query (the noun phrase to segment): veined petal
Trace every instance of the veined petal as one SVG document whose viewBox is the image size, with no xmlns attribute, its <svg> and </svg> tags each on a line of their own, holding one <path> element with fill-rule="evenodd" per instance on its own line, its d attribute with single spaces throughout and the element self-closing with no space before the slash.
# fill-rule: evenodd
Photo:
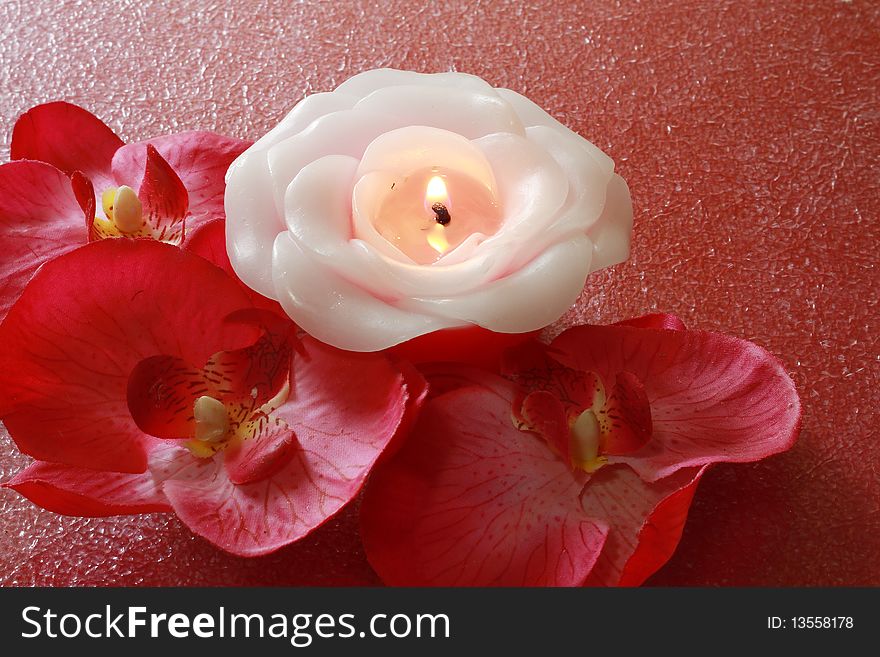
<svg viewBox="0 0 880 657">
<path fill-rule="evenodd" d="M 546 391 L 537 391 L 529 394 L 520 401 L 514 399 L 513 415 L 517 422 L 518 428 L 536 433 L 544 439 L 564 462 L 568 463 L 570 455 L 570 429 L 564 406 L 556 396 Z"/>
<path fill-rule="evenodd" d="M 65 515 L 94 517 L 172 511 L 170 506 L 161 489 L 163 478 L 148 470 L 137 474 L 102 471 L 53 463 L 37 461 L 16 475 L 5 487 L 13 489 L 45 509 Z M 156 449 L 157 457 L 161 452 L 170 454 L 179 448 L 159 445 Z"/>
<path fill-rule="evenodd" d="M 13 130 L 11 149 L 11 159 L 16 160 L 23 159 L 38 160 L 52 165 L 69 175 L 78 170 L 91 179 L 96 188 L 100 190 L 113 186 L 111 175 L 111 164 L 114 153 L 123 145 L 122 140 L 99 119 L 84 109 L 66 102 L 51 102 L 34 107 L 20 117 Z"/>
<path fill-rule="evenodd" d="M 187 214 L 189 200 L 186 188 L 172 167 L 150 143 L 146 145 L 146 163 L 138 194 L 143 206 L 143 217 L 146 223 L 152 230 L 152 238 L 178 245 L 184 239 L 184 220 Z"/>
<path fill-rule="evenodd" d="M 0 165 L 0 245 L 3 255 L 0 265 L 0 320 L 4 317 L 40 265 L 87 242 L 87 231 L 84 218 L 89 221 L 88 210 L 81 207 L 69 177 L 52 165 L 33 161 L 18 161 Z"/>
<path fill-rule="evenodd" d="M 585 584 L 594 586 L 638 586 L 670 558 L 678 544 L 697 485 L 707 466 L 680 470 L 671 476 L 652 483 L 645 482 L 627 466 L 603 467 L 591 477 L 582 495 L 582 503 L 588 513 L 604 518 L 610 526 L 604 549 Z"/>
<path fill-rule="evenodd" d="M 21 450 L 39 459 L 96 469 L 141 473 L 146 465 L 146 448 L 154 442 L 137 427 L 127 407 L 128 377 L 138 362 L 155 355 L 174 355 L 188 362 L 204 362 L 212 353 L 253 343 L 258 334 L 251 326 L 222 322 L 227 315 L 250 304 L 246 295 L 226 274 L 203 259 L 169 245 L 151 241 L 115 239 L 92 243 L 46 263 L 31 281 L 0 327 L 0 388 L 5 392 L 0 402 L 0 415 Z"/>
<path fill-rule="evenodd" d="M 250 142 L 209 132 L 195 131 L 152 138 L 148 143 L 153 146 L 176 174 L 185 188 L 189 199 L 189 214 L 187 218 L 187 233 L 192 231 L 203 222 L 224 217 L 224 205 L 225 175 L 233 161 L 250 146 Z M 112 164 L 113 176 L 119 184 L 125 184 L 138 188 L 143 177 L 147 158 L 147 142 L 125 145 L 115 153 Z"/>
<path fill-rule="evenodd" d="M 628 372 L 619 372 L 613 386 L 609 392 L 604 407 L 596 413 L 603 435 L 608 438 L 603 445 L 603 452 L 609 455 L 627 454 L 637 450 L 650 440 L 652 433 L 652 419 L 650 405 L 646 395 L 644 386 L 638 378 Z"/>
<path fill-rule="evenodd" d="M 235 312 L 223 319 L 224 323 L 239 322 L 260 327 L 262 334 L 253 344 L 239 349 L 218 352 L 210 357 L 202 368 L 175 356 L 159 355 L 147 358 L 137 363 L 129 376 L 127 394 L 129 409 L 138 427 L 147 434 L 161 438 L 191 438 L 195 429 L 194 405 L 200 397 L 207 396 L 223 403 L 231 421 L 238 425 L 249 421 L 254 412 L 273 398 L 287 383 L 295 326 L 288 320 L 266 311 L 249 309 Z"/>
<path fill-rule="evenodd" d="M 428 401 L 414 432 L 397 456 L 373 474 L 362 504 L 362 532 L 369 561 L 388 585 L 576 585 L 583 582 L 601 551 L 607 528 L 585 512 L 578 498 L 587 476 L 568 467 L 535 435 L 517 430 L 509 418 L 516 390 L 510 383 L 496 377 L 493 388 L 481 387 L 461 388 Z"/>
<path fill-rule="evenodd" d="M 592 408 L 597 401 L 600 408 L 604 401 L 605 392 L 603 384 L 593 372 L 580 370 L 566 366 L 553 357 L 554 351 L 536 340 L 531 340 L 507 350 L 502 359 L 501 373 L 521 386 L 526 394 L 539 391 L 547 392 L 559 400 L 564 409 L 567 420 L 571 423 L 585 410 Z"/>
<path fill-rule="evenodd" d="M 259 327 L 263 334 L 252 344 L 239 349 L 219 352 L 211 356 L 204 367 L 205 378 L 217 389 L 218 397 L 228 405 L 239 406 L 251 411 L 264 405 L 277 395 L 288 380 L 293 346 L 297 342 L 295 325 L 286 318 L 265 310 L 248 309 L 234 313 L 225 319 L 226 323 L 241 323 Z"/>
<path fill-rule="evenodd" d="M 308 337 L 303 340 L 301 353 L 294 354 L 289 399 L 272 414 L 284 421 L 296 434 L 306 460 L 314 471 L 324 473 L 325 483 L 340 495 L 355 495 L 372 465 L 406 423 L 412 421 L 413 404 L 419 404 L 425 393 L 425 382 L 410 366 L 393 364 L 383 353 L 353 353 L 339 350 Z"/>
</svg>

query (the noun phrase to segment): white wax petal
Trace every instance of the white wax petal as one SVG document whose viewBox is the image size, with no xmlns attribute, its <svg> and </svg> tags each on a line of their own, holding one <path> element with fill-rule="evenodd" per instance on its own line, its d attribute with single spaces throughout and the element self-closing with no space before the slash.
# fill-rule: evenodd
<svg viewBox="0 0 880 657">
<path fill-rule="evenodd" d="M 590 239 L 583 235 L 555 245 L 520 270 L 470 293 L 448 298 L 423 298 L 400 301 L 399 307 L 421 314 L 429 314 L 438 317 L 459 318 L 497 332 L 516 333 L 539 329 L 557 320 L 578 298 L 589 272 L 593 246 Z"/>
<path fill-rule="evenodd" d="M 378 136 L 365 148 L 357 174 L 359 177 L 373 171 L 390 172 L 405 176 L 424 168 L 435 167 L 452 170 L 481 182 L 495 195 L 496 185 L 492 167 L 480 148 L 463 136 L 442 129 L 424 126 L 409 126 L 387 132 Z M 454 190 L 450 190 L 453 197 L 454 203 Z"/>
<path fill-rule="evenodd" d="M 351 189 L 359 160 L 350 156 L 332 155 L 318 159 L 305 166 L 289 185 L 285 197 L 285 220 L 292 236 L 305 248 L 325 255 L 334 254 L 352 237 L 351 216 Z"/>
<path fill-rule="evenodd" d="M 517 135 L 501 133 L 486 136 L 472 142 L 485 157 L 499 184 L 498 194 L 504 217 L 504 232 L 517 225 L 527 225 L 535 231 L 541 230 L 545 225 L 553 220 L 556 212 L 567 198 L 568 182 L 564 173 L 557 162 L 545 150 L 529 140 Z"/>
<path fill-rule="evenodd" d="M 227 172 L 227 187 L 225 195 L 226 231 L 226 242 L 230 261 L 234 271 L 243 282 L 264 296 L 274 298 L 274 286 L 272 282 L 272 266 L 271 247 L 277 235 L 284 230 L 284 224 L 274 202 L 272 179 L 265 151 L 248 149 L 236 160 Z"/>
<path fill-rule="evenodd" d="M 560 131 L 576 138 L 584 148 L 605 170 L 612 171 L 614 166 L 613 160 L 596 146 L 554 118 L 539 106 L 524 96 L 510 89 L 498 88 L 495 92 L 512 106 L 526 127 L 542 125 Z"/>
<path fill-rule="evenodd" d="M 490 85 L 479 77 L 463 73 L 449 72 L 429 74 L 385 68 L 367 71 L 351 77 L 338 86 L 335 93 L 341 93 L 362 98 L 376 90 L 384 87 L 406 85 L 415 85 L 427 87 L 454 88 L 462 88 L 471 89 L 478 92 L 483 92 L 494 89 Z"/>
<path fill-rule="evenodd" d="M 251 148 L 266 149 L 281 141 L 302 131 L 314 121 L 325 115 L 335 112 L 351 109 L 358 101 L 357 97 L 331 92 L 324 92 L 307 96 L 302 100 L 269 132 L 258 140 Z"/>
<path fill-rule="evenodd" d="M 376 90 L 357 103 L 356 108 L 390 113 L 401 119 L 401 125 L 424 125 L 451 131 L 470 140 L 498 132 L 506 132 L 524 135 L 524 126 L 511 106 L 492 91 L 477 93 L 470 89 L 433 87 L 396 86 Z"/>
<path fill-rule="evenodd" d="M 627 184 L 623 178 L 615 174 L 608 186 L 606 202 L 602 214 L 599 219 L 590 229 L 588 233 L 594 243 L 592 271 L 625 261 L 630 255 L 630 241 L 633 223 L 633 211 L 631 197 Z"/>
<path fill-rule="evenodd" d="M 581 206 L 584 211 L 582 215 L 572 215 L 577 223 L 572 228 L 584 230 L 597 220 L 605 203 L 606 189 L 613 175 L 613 170 L 605 169 L 593 158 L 584 156 L 584 150 L 581 146 L 581 140 L 573 140 L 556 130 L 542 126 L 535 126 L 527 128 L 527 136 L 530 142 L 537 144 L 554 158 L 564 172 L 569 182 L 570 197 L 562 207 L 560 213 L 565 213 L 576 204 Z M 557 217 L 556 224 L 561 223 Z"/>
<path fill-rule="evenodd" d="M 360 158 L 369 144 L 379 135 L 400 127 L 396 119 L 390 115 L 363 111 L 347 110 L 329 114 L 314 121 L 302 131 L 278 143 L 269 149 L 269 165 L 272 178 L 275 182 L 275 198 L 279 214 L 283 214 L 283 200 L 288 184 L 307 163 L 327 155 L 345 155 Z"/>
<path fill-rule="evenodd" d="M 334 254 L 319 258 L 322 266 L 329 268 L 344 278 L 354 281 L 375 296 L 394 302 L 405 297 L 424 295 L 427 289 L 437 296 L 454 295 L 475 289 L 488 282 L 496 254 L 486 254 L 478 258 L 472 258 L 452 266 L 406 264 L 378 252 L 370 245 L 360 240 L 353 240 L 343 246 Z"/>
<path fill-rule="evenodd" d="M 375 351 L 393 346 L 418 335 L 445 328 L 465 325 L 463 321 L 447 318 L 440 318 L 402 311 L 368 294 L 360 287 L 317 265 L 314 256 L 303 251 L 288 233 L 281 233 L 275 240 L 273 256 L 273 271 L 278 301 L 298 325 L 317 339 L 342 349 L 357 351 Z"/>
<path fill-rule="evenodd" d="M 495 134 L 474 141 L 486 157 L 497 177 L 499 188 L 498 193 L 504 219 L 501 229 L 494 235 L 489 237 L 473 250 L 472 258 L 487 253 L 498 253 L 491 276 L 497 278 L 509 272 L 511 262 L 525 249 L 530 249 L 530 242 L 537 239 L 555 220 L 557 213 L 567 198 L 569 185 L 564 172 L 553 158 L 537 145 L 522 137 L 510 134 Z"/>
<path fill-rule="evenodd" d="M 613 173 L 602 169 L 594 159 L 586 156 L 578 142 L 559 132 L 543 126 L 532 126 L 526 130 L 530 141 L 539 145 L 552 155 L 565 173 L 569 183 L 568 195 L 565 202 L 557 212 L 551 225 L 528 239 L 517 238 L 521 244 L 509 266 L 517 270 L 550 245 L 588 232 L 589 228 L 598 221 L 606 202 L 606 192 Z"/>
</svg>

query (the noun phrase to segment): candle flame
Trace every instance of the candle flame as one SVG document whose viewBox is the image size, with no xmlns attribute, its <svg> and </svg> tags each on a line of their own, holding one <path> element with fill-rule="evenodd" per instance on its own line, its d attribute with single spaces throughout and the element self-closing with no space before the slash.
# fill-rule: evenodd
<svg viewBox="0 0 880 657">
<path fill-rule="evenodd" d="M 428 244 L 437 252 L 442 255 L 449 249 L 449 243 L 445 235 L 445 228 L 439 224 L 435 224 L 430 230 L 427 237 Z"/>
<path fill-rule="evenodd" d="M 446 203 L 448 200 L 448 192 L 445 182 L 441 176 L 433 176 L 429 181 L 427 186 L 426 197 L 427 205 L 430 206 L 435 203 Z"/>
</svg>

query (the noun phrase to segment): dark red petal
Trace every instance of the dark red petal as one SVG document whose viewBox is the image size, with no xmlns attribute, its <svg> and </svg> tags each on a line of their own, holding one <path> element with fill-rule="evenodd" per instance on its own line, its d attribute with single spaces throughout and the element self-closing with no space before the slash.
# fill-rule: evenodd
<svg viewBox="0 0 880 657">
<path fill-rule="evenodd" d="M 570 429 L 565 409 L 560 401 L 551 393 L 544 391 L 537 391 L 527 395 L 522 401 L 519 413 L 515 413 L 516 419 L 520 420 L 520 429 L 532 431 L 541 436 L 556 452 L 565 463 L 569 463 L 570 453 Z"/>
<path fill-rule="evenodd" d="M 86 243 L 87 231 L 83 221 L 83 213 L 67 175 L 47 163 L 28 161 L 19 161 L 0 165 L 0 249 L 2 253 L 0 260 L 0 321 L 4 317 L 36 270 L 42 263 Z"/>
<path fill-rule="evenodd" d="M 650 404 L 653 423 L 652 437 L 643 448 L 627 456 L 613 457 L 614 461 L 628 463 L 647 480 L 654 481 L 683 468 L 721 461 L 740 462 L 754 461 L 790 448 L 797 436 L 800 420 L 800 403 L 793 383 L 778 360 L 757 345 L 724 335 L 698 331 L 678 331 L 633 328 L 624 326 L 580 326 L 567 330 L 552 343 L 555 357 L 571 368 L 596 372 L 605 380 L 612 380 L 621 372 L 628 372 L 642 382 Z"/>
<path fill-rule="evenodd" d="M 87 229 L 91 227 L 95 219 L 96 207 L 96 197 L 94 187 L 91 181 L 81 171 L 74 171 L 71 177 L 71 185 L 74 195 L 84 214 L 85 222 Z"/>
<path fill-rule="evenodd" d="M 295 434 L 285 423 L 277 418 L 263 417 L 253 423 L 251 435 L 239 444 L 224 451 L 227 475 L 232 483 L 238 485 L 261 481 L 275 474 L 285 466 L 295 453 L 298 448 Z"/>
<path fill-rule="evenodd" d="M 225 217 L 224 206 L 225 174 L 234 159 L 250 146 L 249 142 L 208 132 L 188 132 L 154 138 L 149 141 L 174 170 L 188 192 L 190 214 L 187 219 L 187 233 L 204 222 Z M 113 160 L 113 171 L 117 181 L 136 187 L 135 183 L 143 174 L 146 157 L 146 143 L 126 145 L 117 152 Z"/>
<path fill-rule="evenodd" d="M 390 585 L 577 585 L 583 582 L 601 551 L 607 529 L 584 511 L 578 498 L 587 476 L 568 467 L 535 435 L 517 430 L 509 417 L 516 390 L 509 382 L 496 378 L 494 390 L 483 387 L 461 388 L 428 402 L 410 439 L 396 457 L 373 473 L 361 507 L 362 533 L 369 560 L 383 580 Z"/>
<path fill-rule="evenodd" d="M 129 374 L 139 362 L 154 355 L 169 354 L 190 362 L 204 362 L 213 351 L 250 344 L 257 338 L 253 327 L 222 322 L 224 317 L 250 303 L 237 284 L 208 262 L 170 245 L 151 241 L 115 239 L 92 243 L 46 263 L 34 277 L 0 328 L 0 390 L 0 415 L 21 450 L 42 460 L 117 472 L 142 472 L 146 464 L 145 448 L 154 441 L 138 429 L 128 409 L 127 392 Z"/>
<path fill-rule="evenodd" d="M 512 334 L 494 332 L 479 326 L 466 326 L 439 330 L 413 338 L 392 348 L 388 351 L 399 359 L 408 361 L 418 365 L 444 361 L 465 364 L 483 369 L 490 372 L 497 373 L 503 352 L 507 349 L 537 336 L 540 331 Z"/>
<path fill-rule="evenodd" d="M 60 514 L 76 516 L 103 516 L 172 511 L 161 489 L 161 481 L 155 480 L 149 471 L 138 474 L 109 472 L 38 461 L 19 473 L 5 486 L 15 490 L 43 508 Z"/>
<path fill-rule="evenodd" d="M 203 395 L 218 396 L 215 387 L 208 380 L 203 371 L 192 367 L 180 358 L 164 355 L 158 355 L 140 361 L 133 369 L 129 377 L 127 392 L 128 407 L 135 422 L 140 430 L 152 436 L 171 439 L 192 437 L 194 426 L 193 408 L 197 399 Z"/>
<path fill-rule="evenodd" d="M 184 222 L 188 207 L 188 197 L 186 189 L 172 167 L 168 164 L 151 144 L 147 144 L 145 167 L 138 193 L 143 209 L 144 218 L 149 226 L 153 229 L 155 238 L 177 244 L 184 239 Z M 124 180 L 119 184 L 125 184 Z"/>
<path fill-rule="evenodd" d="M 639 533 L 637 549 L 626 564 L 620 579 L 619 586 L 639 586 L 669 560 L 678 546 L 692 501 L 701 477 L 709 466 L 702 466 L 690 482 L 664 499 L 653 511 Z M 682 475 L 693 470 L 681 470 Z"/>
<path fill-rule="evenodd" d="M 642 316 L 621 321 L 613 324 L 619 326 L 628 326 L 636 328 L 649 328 L 675 330 L 686 330 L 686 325 L 676 316 L 671 314 L 657 313 Z"/>
<path fill-rule="evenodd" d="M 602 453 L 609 455 L 619 455 L 631 453 L 641 448 L 652 436 L 652 421 L 650 405 L 644 387 L 637 377 L 627 372 L 622 372 L 617 375 L 615 383 L 608 396 L 605 405 L 597 415 L 603 435 Z"/>
<path fill-rule="evenodd" d="M 288 463 L 279 471 L 260 481 L 238 485 L 232 482 L 220 456 L 197 463 L 166 484 L 164 489 L 178 516 L 195 532 L 225 550 L 243 556 L 266 554 L 303 537 L 335 514 L 358 493 L 370 469 L 401 424 L 406 403 L 403 376 L 382 354 L 355 354 L 338 350 L 306 337 L 303 344 L 306 355 L 294 354 L 292 389 L 288 401 L 269 417 L 281 418 L 295 433 L 298 445 Z"/>
<path fill-rule="evenodd" d="M 30 159 L 48 163 L 69 175 L 78 170 L 90 178 L 99 191 L 112 186 L 111 165 L 114 154 L 124 143 L 99 119 L 84 109 L 66 102 L 53 102 L 34 107 L 20 117 L 13 130 L 11 149 L 11 160 Z"/>
<path fill-rule="evenodd" d="M 696 487 L 706 467 L 682 469 L 673 475 L 653 483 L 645 483 L 629 466 L 605 466 L 593 475 L 584 490 L 582 497 L 583 505 L 587 513 L 605 519 L 609 525 L 608 537 L 602 552 L 586 583 L 593 586 L 637 586 L 660 567 L 670 558 L 678 544 Z"/>
<path fill-rule="evenodd" d="M 226 249 L 225 220 L 217 219 L 207 221 L 194 228 L 188 218 L 185 240 L 182 247 L 206 259 L 227 272 L 230 277 L 234 278 L 250 297 L 255 307 L 271 311 L 282 317 L 287 317 L 286 313 L 277 301 L 265 297 L 245 285 L 237 276 L 231 266 Z"/>
</svg>

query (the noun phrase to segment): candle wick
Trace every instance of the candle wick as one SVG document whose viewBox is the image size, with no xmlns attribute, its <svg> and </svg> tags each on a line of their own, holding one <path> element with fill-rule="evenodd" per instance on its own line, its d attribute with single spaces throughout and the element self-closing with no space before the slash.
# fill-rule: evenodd
<svg viewBox="0 0 880 657">
<path fill-rule="evenodd" d="M 437 202 L 432 205 L 432 209 L 436 215 L 435 219 L 437 223 L 443 226 L 447 226 L 451 221 L 450 213 L 444 204 Z"/>
</svg>

